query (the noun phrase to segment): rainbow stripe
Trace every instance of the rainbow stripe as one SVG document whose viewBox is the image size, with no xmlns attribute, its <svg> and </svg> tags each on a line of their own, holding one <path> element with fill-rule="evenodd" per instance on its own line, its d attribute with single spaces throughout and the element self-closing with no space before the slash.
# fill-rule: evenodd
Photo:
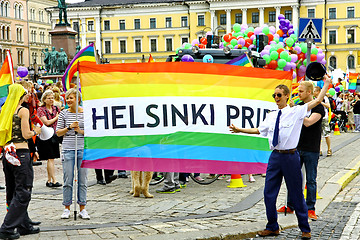
<svg viewBox="0 0 360 240">
<path fill-rule="evenodd" d="M 236 174 L 265 173 L 270 152 L 268 139 L 255 135 L 231 134 L 228 127 L 230 123 L 242 127 L 257 127 L 265 116 L 266 109 L 275 109 L 276 107 L 271 96 L 276 86 L 280 84 L 291 86 L 292 75 L 288 72 L 234 66 L 223 64 L 191 63 L 161 63 L 107 64 L 105 68 L 100 65 L 81 62 L 79 68 L 84 105 L 85 127 L 85 146 L 83 167 L 107 169 L 119 169 L 143 171 L 219 173 Z"/>
<path fill-rule="evenodd" d="M 357 80 L 359 74 L 357 73 L 349 73 L 349 86 L 348 88 L 349 92 L 355 92 L 356 88 Z"/>
<path fill-rule="evenodd" d="M 0 72 L 0 109 L 5 102 L 8 94 L 8 86 L 14 82 L 14 78 L 13 74 L 14 74 L 13 64 L 10 52 L 8 49 L 6 52 L 6 57 L 2 65 Z"/>
<path fill-rule="evenodd" d="M 251 62 L 247 54 L 246 53 L 242 55 L 233 59 L 226 63 L 227 64 L 240 66 L 249 67 L 253 67 Z"/>
<path fill-rule="evenodd" d="M 95 54 L 94 49 L 94 43 L 91 43 L 90 45 L 80 50 L 74 57 L 68 66 L 62 78 L 62 82 L 64 90 L 65 91 L 66 91 L 70 88 L 70 84 L 72 79 L 74 75 L 78 70 L 77 67 L 77 63 L 85 61 L 86 62 L 96 62 Z"/>
</svg>

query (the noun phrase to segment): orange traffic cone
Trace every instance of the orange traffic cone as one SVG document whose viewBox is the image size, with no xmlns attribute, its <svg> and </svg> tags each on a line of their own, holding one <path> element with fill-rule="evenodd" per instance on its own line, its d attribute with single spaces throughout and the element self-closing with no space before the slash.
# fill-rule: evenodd
<svg viewBox="0 0 360 240">
<path fill-rule="evenodd" d="M 336 122 L 334 131 L 334 135 L 340 135 L 339 126 L 338 128 L 338 123 Z"/>
<path fill-rule="evenodd" d="M 303 194 L 305 199 L 306 199 L 307 193 L 307 186 L 305 185 L 304 193 Z M 316 199 L 321 199 L 324 198 L 318 195 L 318 191 L 316 191 Z"/>
<path fill-rule="evenodd" d="M 346 127 L 348 131 L 350 130 L 350 126 L 347 124 L 346 123 Z"/>
<path fill-rule="evenodd" d="M 242 174 L 231 174 L 231 178 L 230 183 L 227 187 L 232 188 L 237 188 L 246 187 L 246 185 L 244 185 L 241 175 Z"/>
</svg>

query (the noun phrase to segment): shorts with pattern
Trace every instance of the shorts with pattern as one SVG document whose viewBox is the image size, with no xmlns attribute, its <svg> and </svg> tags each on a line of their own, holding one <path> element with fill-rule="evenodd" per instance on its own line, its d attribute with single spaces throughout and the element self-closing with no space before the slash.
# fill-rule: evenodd
<svg viewBox="0 0 360 240">
<path fill-rule="evenodd" d="M 321 125 L 322 131 L 322 136 L 325 137 L 329 137 L 330 132 L 331 132 L 329 124 L 328 119 L 324 119 L 323 117 Z"/>
</svg>

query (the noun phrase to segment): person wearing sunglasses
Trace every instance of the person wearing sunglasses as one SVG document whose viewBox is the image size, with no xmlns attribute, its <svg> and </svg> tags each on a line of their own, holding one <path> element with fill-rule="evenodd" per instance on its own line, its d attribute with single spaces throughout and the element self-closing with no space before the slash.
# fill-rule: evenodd
<svg viewBox="0 0 360 240">
<path fill-rule="evenodd" d="M 301 130 L 304 120 L 310 110 L 321 103 L 331 82 L 331 78 L 327 75 L 324 76 L 325 83 L 318 97 L 311 101 L 304 104 L 293 107 L 289 107 L 287 103 L 290 96 L 290 89 L 285 85 L 279 85 L 275 88 L 273 96 L 278 109 L 269 113 L 258 128 L 238 128 L 232 124 L 229 130 L 233 133 L 259 134 L 268 138 L 270 148 L 272 152 L 269 158 L 266 174 L 264 193 L 264 199 L 268 223 L 267 224 L 265 230 L 258 232 L 261 237 L 279 235 L 280 232 L 277 217 L 276 200 L 281 186 L 282 178 L 284 177 L 291 199 L 294 199 L 293 203 L 297 218 L 299 227 L 302 232 L 302 239 L 311 239 L 311 230 L 308 221 L 308 210 L 304 198 L 302 188 L 302 179 L 300 157 L 296 148 L 298 144 Z"/>
</svg>

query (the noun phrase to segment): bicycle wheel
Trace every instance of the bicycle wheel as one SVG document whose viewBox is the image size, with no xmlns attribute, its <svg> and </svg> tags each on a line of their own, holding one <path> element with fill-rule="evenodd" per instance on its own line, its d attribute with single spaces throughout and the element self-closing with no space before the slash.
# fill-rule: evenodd
<svg viewBox="0 0 360 240">
<path fill-rule="evenodd" d="M 200 175 L 196 177 L 195 178 L 194 173 L 190 173 L 190 176 L 192 180 L 199 184 L 203 185 L 207 185 L 212 183 L 218 179 L 220 175 L 218 174 L 214 174 L 200 173 Z"/>
<path fill-rule="evenodd" d="M 164 177 L 164 173 L 160 172 L 155 172 L 154 171 L 153 176 L 149 184 L 150 185 L 156 185 L 162 182 L 162 180 L 163 182 L 165 178 Z"/>
</svg>

